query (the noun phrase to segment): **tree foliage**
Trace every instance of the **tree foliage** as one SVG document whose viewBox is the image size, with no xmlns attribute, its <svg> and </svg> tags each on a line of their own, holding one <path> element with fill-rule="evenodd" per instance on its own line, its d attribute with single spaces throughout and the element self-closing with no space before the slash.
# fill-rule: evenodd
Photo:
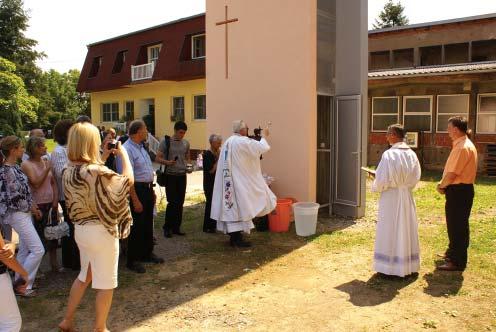
<svg viewBox="0 0 496 332">
<path fill-rule="evenodd" d="M 20 77 L 16 75 L 16 69 L 15 64 L 1 57 L 0 58 L 0 127 L 3 135 L 13 135 L 18 133 L 22 129 L 24 121 L 36 121 L 36 115 L 35 110 L 38 106 L 38 100 L 34 97 L 29 95 L 26 89 L 23 81 Z"/>
<path fill-rule="evenodd" d="M 405 8 L 399 0 L 397 4 L 393 3 L 393 0 L 388 0 L 383 9 L 379 15 L 379 18 L 375 20 L 375 24 L 373 25 L 374 29 L 379 29 L 407 25 L 409 22 L 408 18 L 403 14 Z"/>
<path fill-rule="evenodd" d="M 80 74 L 79 70 L 71 70 L 66 73 L 60 73 L 54 70 L 51 70 L 47 72 L 43 72 L 39 80 L 36 94 L 40 100 L 40 104 L 37 111 L 38 121 L 30 125 L 30 127 L 37 127 L 46 128 L 50 127 L 59 120 L 65 118 L 75 118 L 80 114 L 89 114 L 89 97 L 85 94 L 81 94 L 76 91 L 77 84 Z"/>
<path fill-rule="evenodd" d="M 1 104 L 0 126 L 9 125 L 2 131 L 12 133 L 20 129 L 29 129 L 35 127 L 50 128 L 61 118 L 75 118 L 78 114 L 89 114 L 89 96 L 85 94 L 76 93 L 76 88 L 80 73 L 77 69 L 61 74 L 54 70 L 44 72 L 36 65 L 36 61 L 44 57 L 44 53 L 35 50 L 38 41 L 26 37 L 24 33 L 28 27 L 29 17 L 27 11 L 23 9 L 23 0 L 0 0 L 0 57 L 5 58 L 2 62 L 1 90 L 2 106 Z M 8 103 L 10 96 L 15 96 L 11 103 Z"/>
<path fill-rule="evenodd" d="M 42 71 L 36 66 L 36 60 L 43 58 L 45 54 L 35 50 L 38 41 L 26 37 L 24 34 L 28 27 L 29 16 L 23 8 L 23 0 L 0 0 L 0 56 L 13 62 L 16 66 L 16 71 L 17 75 L 23 78 L 26 88 L 32 94 L 35 88 L 37 79 Z"/>
</svg>

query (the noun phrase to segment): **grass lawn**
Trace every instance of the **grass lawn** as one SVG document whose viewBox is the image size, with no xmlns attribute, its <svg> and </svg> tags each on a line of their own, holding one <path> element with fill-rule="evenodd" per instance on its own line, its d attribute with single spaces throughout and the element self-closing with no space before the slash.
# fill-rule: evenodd
<svg viewBox="0 0 496 332">
<path fill-rule="evenodd" d="M 188 236 L 165 239 L 160 234 L 164 216 L 163 210 L 156 218 L 156 233 L 159 242 L 154 251 L 166 259 L 166 264 L 158 266 L 147 265 L 147 273 L 139 276 L 122 268 L 119 273 L 119 287 L 116 291 L 109 321 L 109 329 L 117 331 L 232 331 L 236 330 L 273 331 L 423 331 L 427 330 L 448 331 L 496 331 L 496 223 L 495 179 L 480 178 L 476 187 L 476 195 L 471 220 L 471 240 L 468 269 L 462 273 L 435 271 L 436 253 L 444 251 L 447 241 L 444 219 L 444 198 L 434 190 L 440 174 L 426 173 L 414 194 L 418 209 L 421 250 L 421 269 L 418 276 L 402 279 L 385 280 L 377 277 L 371 269 L 375 231 L 376 212 L 378 195 L 367 193 L 367 215 L 359 220 L 320 216 L 317 235 L 307 238 L 296 237 L 293 225 L 288 233 L 255 232 L 249 237 L 255 246 L 248 250 L 235 250 L 228 246 L 226 236 L 201 233 L 203 213 L 203 196 L 200 191 L 188 196 L 184 213 L 183 228 Z M 52 331 L 63 314 L 70 285 L 77 272 L 64 274 L 51 274 L 40 281 L 40 294 L 37 298 L 19 301 L 24 320 L 24 331 Z M 94 314 L 94 292 L 89 292 L 78 311 L 77 324 L 81 331 L 90 330 Z"/>
<path fill-rule="evenodd" d="M 50 153 L 53 151 L 56 145 L 56 142 L 52 139 L 46 139 L 45 144 L 47 147 L 47 152 Z"/>
</svg>

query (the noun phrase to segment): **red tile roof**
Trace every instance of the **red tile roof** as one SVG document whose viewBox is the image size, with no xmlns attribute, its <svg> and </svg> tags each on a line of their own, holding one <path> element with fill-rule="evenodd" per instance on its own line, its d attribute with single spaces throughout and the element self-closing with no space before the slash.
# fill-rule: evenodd
<svg viewBox="0 0 496 332">
<path fill-rule="evenodd" d="M 191 59 L 190 53 L 191 45 L 191 36 L 205 32 L 205 14 L 201 14 L 149 28 L 88 45 L 88 51 L 76 91 L 83 92 L 103 91 L 121 88 L 134 84 L 142 83 L 144 81 L 131 82 L 131 65 L 138 65 L 146 62 L 146 47 L 156 44 L 162 44 L 162 46 L 156 66 L 151 81 L 163 80 L 178 81 L 205 78 L 205 58 L 199 59 Z M 112 73 L 118 52 L 127 51 L 125 61 L 120 72 Z M 96 76 L 89 78 L 93 62 L 96 57 L 102 57 L 101 65 Z"/>
</svg>

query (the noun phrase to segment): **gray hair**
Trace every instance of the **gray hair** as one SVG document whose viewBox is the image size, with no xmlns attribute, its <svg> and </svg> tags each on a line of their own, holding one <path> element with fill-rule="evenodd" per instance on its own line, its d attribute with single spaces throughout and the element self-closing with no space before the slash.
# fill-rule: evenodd
<svg viewBox="0 0 496 332">
<path fill-rule="evenodd" d="M 246 129 L 247 127 L 246 123 L 242 120 L 235 120 L 237 121 L 233 121 L 233 132 L 236 133 L 241 133 L 239 132 L 243 129 Z"/>
<path fill-rule="evenodd" d="M 221 135 L 213 134 L 209 136 L 209 142 L 210 144 L 216 141 L 222 141 L 222 137 Z"/>
</svg>

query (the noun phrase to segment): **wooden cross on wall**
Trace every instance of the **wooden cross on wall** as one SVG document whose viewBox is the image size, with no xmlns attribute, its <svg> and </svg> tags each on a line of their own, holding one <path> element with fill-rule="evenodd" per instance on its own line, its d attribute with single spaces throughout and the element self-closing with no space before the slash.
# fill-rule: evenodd
<svg viewBox="0 0 496 332">
<path fill-rule="evenodd" d="M 228 7 L 226 4 L 225 9 L 225 20 L 220 22 L 216 22 L 216 26 L 220 26 L 223 25 L 225 26 L 225 78 L 228 79 L 228 25 L 231 23 L 238 22 L 237 18 L 232 19 L 228 19 Z"/>
</svg>

